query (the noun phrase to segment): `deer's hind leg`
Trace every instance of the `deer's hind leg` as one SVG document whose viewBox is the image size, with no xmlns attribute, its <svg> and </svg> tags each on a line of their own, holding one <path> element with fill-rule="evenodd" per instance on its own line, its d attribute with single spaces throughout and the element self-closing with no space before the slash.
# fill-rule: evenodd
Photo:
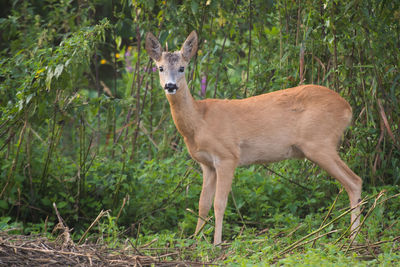
<svg viewBox="0 0 400 267">
<path fill-rule="evenodd" d="M 306 147 L 302 147 L 302 150 L 306 157 L 317 164 L 326 171 L 333 177 L 339 181 L 345 189 L 349 197 L 351 208 L 356 207 L 358 204 L 361 200 L 362 183 L 362 179 L 357 175 L 342 161 L 337 152 L 335 148 L 332 148 L 321 145 L 321 146 Z M 357 207 L 351 213 L 351 221 L 352 225 L 351 230 L 355 229 L 359 226 L 360 220 L 359 216 L 360 212 L 360 207 Z"/>
</svg>

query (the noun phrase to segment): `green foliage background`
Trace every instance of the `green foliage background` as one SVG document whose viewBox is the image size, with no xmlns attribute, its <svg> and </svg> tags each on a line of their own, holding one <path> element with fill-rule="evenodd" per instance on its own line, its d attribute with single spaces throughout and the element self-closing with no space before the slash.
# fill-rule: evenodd
<svg viewBox="0 0 400 267">
<path fill-rule="evenodd" d="M 186 74 L 194 98 L 242 98 L 307 83 L 324 85 L 340 93 L 353 106 L 354 120 L 340 148 L 341 155 L 363 180 L 365 193 L 375 193 L 380 187 L 397 194 L 400 181 L 400 71 L 400 1 L 357 0 L 347 1 L 270 1 L 260 0 L 238 1 L 176 1 L 120 0 L 2 1 L 0 26 L 0 213 L 6 220 L 23 221 L 26 233 L 32 231 L 32 225 L 46 221 L 55 222 L 54 201 L 69 226 L 74 227 L 77 236 L 81 235 L 102 209 L 110 209 L 117 222 L 131 234 L 147 234 L 174 231 L 182 237 L 189 236 L 194 230 L 196 217 L 185 209 L 196 210 L 201 186 L 200 168 L 190 159 L 169 115 L 169 107 L 144 47 L 143 39 L 147 31 L 151 31 L 172 50 L 178 49 L 190 31 L 196 30 L 200 38 L 199 49 Z M 226 213 L 225 238 L 232 239 L 240 235 L 242 225 L 263 229 L 305 220 L 311 228 L 320 226 L 312 218 L 328 208 L 340 186 L 312 163 L 305 161 L 286 161 L 268 166 L 253 166 L 237 170 L 231 199 Z M 395 201 L 385 211 L 385 216 L 393 219 L 399 216 L 399 204 Z M 347 197 L 343 193 L 340 198 L 341 207 L 348 206 Z M 206 85 L 205 95 L 200 89 L 202 83 Z"/>
</svg>

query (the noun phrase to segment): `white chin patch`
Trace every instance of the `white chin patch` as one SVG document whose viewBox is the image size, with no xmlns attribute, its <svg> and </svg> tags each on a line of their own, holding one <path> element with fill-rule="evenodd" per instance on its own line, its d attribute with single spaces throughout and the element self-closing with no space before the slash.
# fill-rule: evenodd
<svg viewBox="0 0 400 267">
<path fill-rule="evenodd" d="M 177 90 L 178 89 L 173 89 L 171 90 L 167 89 L 165 90 L 166 94 L 168 94 L 172 95 L 176 94 Z"/>
</svg>

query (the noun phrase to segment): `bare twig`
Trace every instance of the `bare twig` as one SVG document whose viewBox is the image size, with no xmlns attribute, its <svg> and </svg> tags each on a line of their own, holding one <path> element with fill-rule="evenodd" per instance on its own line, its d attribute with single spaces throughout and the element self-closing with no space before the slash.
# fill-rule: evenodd
<svg viewBox="0 0 400 267">
<path fill-rule="evenodd" d="M 305 236 L 299 240 L 288 246 L 279 252 L 278 255 L 283 255 L 290 251 L 291 249 L 299 244 L 303 241 L 316 234 L 320 233 L 321 231 L 340 219 L 349 213 L 353 210 L 366 203 L 365 201 L 361 201 L 358 205 L 352 208 L 348 208 L 345 212 L 335 218 L 328 223 L 316 230 L 309 234 Z"/>
<path fill-rule="evenodd" d="M 242 223 L 245 229 L 246 228 L 247 228 L 242 215 L 236 203 L 236 201 L 234 195 L 233 190 L 231 190 L 231 195 L 233 203 L 237 212 L 238 213 Z"/>
<path fill-rule="evenodd" d="M 358 227 L 352 232 L 350 236 L 352 237 L 350 242 L 346 250 L 345 251 L 346 254 L 353 243 L 355 239 L 355 238 L 359 233 L 361 229 L 361 228 L 365 223 L 368 218 L 377 206 L 377 201 L 385 194 L 385 190 L 382 190 L 382 191 L 378 193 L 377 197 L 376 197 L 372 206 L 368 211 L 364 218 Z"/>
<path fill-rule="evenodd" d="M 23 136 L 24 135 L 27 123 L 27 121 L 26 120 L 22 129 L 21 129 L 19 137 L 18 142 L 17 152 L 14 159 L 13 160 L 11 168 L 10 168 L 7 176 L 7 180 L 0 194 L 0 199 L 2 198 L 7 188 L 9 183 L 10 183 L 11 177 L 16 166 L 18 161 L 20 149 L 21 147 Z"/>
<path fill-rule="evenodd" d="M 280 174 L 274 171 L 265 165 L 262 165 L 265 169 L 274 174 L 288 181 L 289 182 L 294 184 L 300 187 L 309 191 L 313 191 L 313 190 L 295 181 Z"/>
<path fill-rule="evenodd" d="M 330 208 L 328 211 L 328 212 L 320 226 L 320 228 L 324 225 L 327 219 L 330 215 L 331 214 L 334 207 L 335 206 L 338 199 L 338 198 L 343 191 L 343 190 L 342 186 L 339 191 L 339 192 L 335 198 L 335 199 Z M 312 247 L 316 246 L 315 245 L 315 243 L 316 239 L 313 243 Z"/>
<path fill-rule="evenodd" d="M 128 194 L 123 198 L 123 202 L 119 211 L 116 217 L 115 222 L 117 222 L 121 214 L 123 209 L 125 206 L 127 199 L 129 199 L 129 195 Z"/>
<path fill-rule="evenodd" d="M 74 244 L 70 236 L 70 231 L 71 231 L 67 225 L 66 225 L 59 212 L 55 203 L 53 203 L 53 206 L 55 210 L 59 223 L 54 227 L 53 232 L 54 234 L 57 230 L 61 230 L 63 232 L 57 237 L 56 242 L 57 242 L 61 243 L 62 247 L 66 247 L 73 246 Z"/>
<path fill-rule="evenodd" d="M 109 214 L 109 210 L 103 211 L 102 209 L 101 211 L 94 221 L 92 223 L 81 237 L 78 242 L 78 245 L 81 244 L 81 243 L 84 239 L 88 233 L 100 219 L 102 217 Z"/>
</svg>

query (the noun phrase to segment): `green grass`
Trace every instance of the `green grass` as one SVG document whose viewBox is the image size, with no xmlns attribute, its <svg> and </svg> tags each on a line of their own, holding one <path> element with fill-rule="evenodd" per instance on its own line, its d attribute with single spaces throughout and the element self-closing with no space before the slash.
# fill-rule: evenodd
<svg viewBox="0 0 400 267">
<path fill-rule="evenodd" d="M 180 223 L 178 228 L 170 230 L 165 229 L 157 232 L 143 231 L 138 227 L 133 237 L 126 228 L 117 225 L 117 218 L 106 212 L 89 230 L 86 242 L 100 244 L 115 249 L 131 250 L 135 253 L 157 257 L 163 261 L 176 261 L 211 263 L 228 266 L 267 266 L 272 265 L 279 266 L 283 265 L 294 266 L 395 266 L 400 264 L 400 226 L 397 218 L 391 210 L 392 204 L 398 202 L 398 196 L 389 192 L 383 195 L 377 194 L 371 196 L 365 205 L 362 221 L 366 218 L 354 244 L 350 247 L 350 240 L 347 235 L 342 235 L 348 226 L 348 216 L 338 219 L 345 210 L 338 208 L 343 203 L 339 197 L 331 215 L 327 219 L 325 225 L 332 223 L 325 229 L 317 231 L 328 212 L 312 213 L 303 218 L 297 217 L 288 213 L 277 213 L 265 223 L 266 228 L 254 227 L 248 225 L 244 226 L 232 220 L 232 215 L 228 214 L 224 227 L 224 243 L 218 246 L 211 245 L 214 228 L 211 221 L 198 236 L 191 235 L 182 230 L 182 224 L 189 223 L 184 221 L 194 215 L 190 212 Z M 50 233 L 54 224 L 47 223 L 24 225 L 17 222 L 12 222 L 10 217 L 3 217 L 0 221 L 0 230 L 13 234 L 41 233 L 45 232 L 50 239 L 55 239 L 57 235 Z M 71 232 L 76 244 L 81 236 L 78 232 Z M 296 242 L 300 245 L 295 248 L 291 247 Z"/>
</svg>

